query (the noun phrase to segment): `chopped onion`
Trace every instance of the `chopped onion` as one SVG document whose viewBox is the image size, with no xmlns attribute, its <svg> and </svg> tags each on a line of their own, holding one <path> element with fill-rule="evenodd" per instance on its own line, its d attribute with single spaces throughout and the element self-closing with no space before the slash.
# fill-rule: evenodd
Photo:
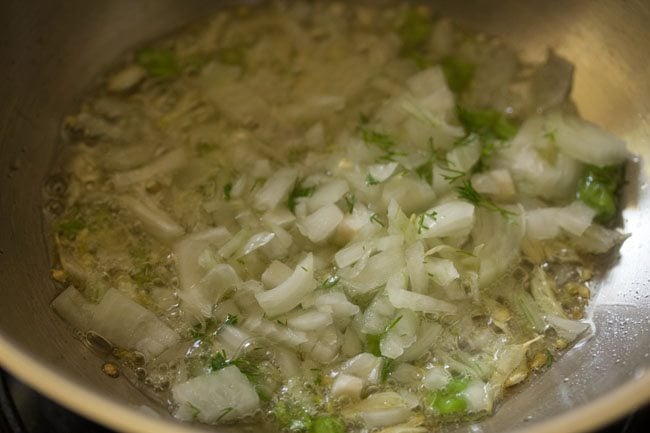
<svg viewBox="0 0 650 433">
<path fill-rule="evenodd" d="M 266 182 L 262 188 L 256 193 L 254 198 L 256 208 L 263 210 L 272 210 L 276 208 L 281 201 L 287 197 L 296 180 L 298 175 L 297 170 L 290 168 L 286 168 L 278 171 L 270 178 Z"/>
<path fill-rule="evenodd" d="M 626 149 L 624 141 L 608 133 L 597 126 L 591 123 L 573 116 L 554 113 L 548 116 L 548 121 L 554 134 L 558 147 L 567 155 L 582 162 L 600 167 L 622 163 L 629 155 Z"/>
<path fill-rule="evenodd" d="M 259 407 L 260 401 L 255 389 L 248 380 L 239 370 L 236 366 L 228 366 L 216 372 L 198 376 L 187 381 L 176 385 L 172 389 L 172 394 L 175 402 L 179 405 L 173 414 L 176 418 L 186 421 L 198 420 L 205 423 L 213 423 L 218 420 L 232 421 L 253 414 Z"/>
<path fill-rule="evenodd" d="M 298 221 L 298 227 L 301 233 L 315 243 L 321 242 L 328 238 L 334 232 L 344 216 L 340 209 L 335 204 L 330 204 L 319 209 L 310 215 Z"/>
<path fill-rule="evenodd" d="M 403 308 L 418 312 L 442 314 L 446 313 L 451 314 L 455 313 L 457 309 L 455 305 L 445 301 L 439 300 L 429 296 L 409 291 L 404 289 L 406 285 L 406 278 L 401 274 L 395 274 L 389 281 L 386 286 L 386 291 L 392 305 L 396 308 Z"/>
<path fill-rule="evenodd" d="M 314 260 L 311 253 L 296 266 L 292 275 L 286 280 L 275 288 L 255 295 L 259 304 L 270 317 L 276 316 L 283 313 L 290 311 L 302 301 L 303 297 L 316 288 L 316 283 L 313 278 Z"/>
<path fill-rule="evenodd" d="M 157 318 L 155 314 L 130 299 L 114 289 L 108 289 L 98 304 L 89 302 L 75 289 L 71 287 L 60 294 L 52 303 L 53 308 L 70 324 L 81 331 L 93 331 L 117 346 L 139 351 L 148 356 L 153 356 L 157 355 L 180 340 L 179 335 Z"/>
</svg>

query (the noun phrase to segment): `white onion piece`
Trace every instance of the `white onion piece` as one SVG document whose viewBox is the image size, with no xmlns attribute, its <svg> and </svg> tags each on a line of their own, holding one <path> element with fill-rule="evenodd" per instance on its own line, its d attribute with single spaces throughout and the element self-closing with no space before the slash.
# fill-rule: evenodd
<svg viewBox="0 0 650 433">
<path fill-rule="evenodd" d="M 345 417 L 352 418 L 361 418 L 367 427 L 373 429 L 398 424 L 404 422 L 409 419 L 411 415 L 411 411 L 404 399 L 396 392 L 389 391 L 372 394 L 365 399 L 356 404 L 346 407 L 342 412 Z"/>
<path fill-rule="evenodd" d="M 466 389 L 462 392 L 462 394 L 468 404 L 467 408 L 470 413 L 475 413 L 483 411 L 490 410 L 491 406 L 491 400 L 488 395 L 487 387 L 483 382 L 476 380 L 472 380 L 468 385 Z"/>
<path fill-rule="evenodd" d="M 356 293 L 362 294 L 367 292 L 386 283 L 392 274 L 401 270 L 404 266 L 404 260 L 402 248 L 396 248 L 384 251 L 369 258 L 367 265 L 358 276 L 348 281 L 348 283 Z"/>
<path fill-rule="evenodd" d="M 556 316 L 550 315 L 546 317 L 546 322 L 553 327 L 559 336 L 570 342 L 575 340 L 580 335 L 586 332 L 590 327 L 589 323 L 571 320 Z"/>
<path fill-rule="evenodd" d="M 306 334 L 301 331 L 297 331 L 268 320 L 263 319 L 261 315 L 252 315 L 245 319 L 241 326 L 245 329 L 256 335 L 265 337 L 274 342 L 296 349 L 301 345 L 309 341 Z"/>
<path fill-rule="evenodd" d="M 89 302 L 74 288 L 70 287 L 63 292 L 51 303 L 56 312 L 75 328 L 82 331 L 93 331 L 117 346 L 139 351 L 148 356 L 153 356 L 157 355 L 180 340 L 179 335 L 164 323 L 152 312 L 128 298 L 114 289 L 109 289 L 98 304 Z"/>
<path fill-rule="evenodd" d="M 368 242 L 357 242 L 342 249 L 337 252 L 334 256 L 334 260 L 336 264 L 339 268 L 344 268 L 353 264 L 362 258 L 365 253 L 372 248 L 372 244 Z"/>
<path fill-rule="evenodd" d="M 180 281 L 180 285 L 183 290 L 186 290 L 199 281 L 205 272 L 199 265 L 199 255 L 206 250 L 209 246 L 220 247 L 231 237 L 230 233 L 225 227 L 217 227 L 207 230 L 193 233 L 181 239 L 174 245 L 173 250 Z"/>
<path fill-rule="evenodd" d="M 382 362 L 382 359 L 369 353 L 362 353 L 352 358 L 351 358 L 344 362 L 340 369 L 342 373 L 355 376 L 360 378 L 364 381 L 364 385 L 370 383 L 378 383 Z"/>
<path fill-rule="evenodd" d="M 419 241 L 414 243 L 405 250 L 405 257 L 411 288 L 414 292 L 421 293 L 426 293 L 428 286 L 428 280 L 426 271 L 424 265 L 424 247 L 423 242 Z"/>
<path fill-rule="evenodd" d="M 399 164 L 395 162 L 392 162 L 384 164 L 375 164 L 368 167 L 369 175 L 373 178 L 378 182 L 384 182 L 393 175 Z"/>
<path fill-rule="evenodd" d="M 267 212 L 262 216 L 261 220 L 264 222 L 286 228 L 296 219 L 295 215 L 287 208 L 277 208 Z"/>
<path fill-rule="evenodd" d="M 255 202 L 255 207 L 260 210 L 274 210 L 282 200 L 286 199 L 297 178 L 298 174 L 297 170 L 290 168 L 279 169 L 271 178 L 269 178 L 261 189 L 257 191 L 254 198 Z"/>
<path fill-rule="evenodd" d="M 320 311 L 331 313 L 337 318 L 348 317 L 357 314 L 361 309 L 357 306 L 349 301 L 344 293 L 340 292 L 329 292 L 331 293 L 326 293 L 319 296 L 314 300 L 314 306 Z"/>
<path fill-rule="evenodd" d="M 386 286 L 386 291 L 391 304 L 396 308 L 403 308 L 418 312 L 442 314 L 452 314 L 456 312 L 457 308 L 454 304 L 425 295 L 406 290 L 402 287 L 406 287 L 406 278 L 400 273 L 393 275 Z"/>
<path fill-rule="evenodd" d="M 452 201 L 440 205 L 430 209 L 425 213 L 423 224 L 427 229 L 421 230 L 419 237 L 425 239 L 436 237 L 459 236 L 468 234 L 471 230 L 474 223 L 474 206 L 468 203 L 460 201 Z M 435 218 L 427 216 L 435 214 Z"/>
<path fill-rule="evenodd" d="M 218 421 L 232 421 L 254 413 L 259 407 L 259 398 L 253 386 L 236 366 L 228 366 L 214 373 L 205 374 L 176 385 L 172 389 L 173 399 L 178 405 L 173 415 L 177 418 L 186 421 L 197 420 L 201 422 L 210 424 Z"/>
<path fill-rule="evenodd" d="M 444 388 L 451 379 L 452 377 L 451 375 L 445 368 L 437 366 L 433 366 L 427 370 L 422 380 L 422 383 L 424 387 L 430 390 L 438 390 Z"/>
<path fill-rule="evenodd" d="M 141 222 L 146 230 L 154 236 L 162 240 L 167 241 L 175 240 L 184 234 L 185 230 L 164 211 L 150 200 L 142 198 L 136 198 L 129 196 L 121 196 L 118 200 L 121 204 L 135 215 Z"/>
<path fill-rule="evenodd" d="M 357 377 L 345 374 L 339 374 L 332 383 L 331 394 L 334 397 L 338 397 L 343 396 L 354 399 L 358 399 L 360 397 L 363 386 L 363 380 Z"/>
<path fill-rule="evenodd" d="M 416 333 L 419 323 L 419 319 L 412 311 L 406 310 L 397 311 L 397 315 L 395 319 L 396 323 L 383 335 L 380 341 L 380 351 L 382 355 L 388 358 L 394 359 L 403 354 L 405 349 L 411 346 L 416 341 Z"/>
<path fill-rule="evenodd" d="M 292 275 L 281 284 L 272 289 L 255 295 L 259 304 L 270 317 L 276 316 L 291 310 L 299 304 L 305 296 L 316 288 L 316 283 L 313 278 L 314 262 L 313 256 L 310 252 L 296 267 Z"/>
<path fill-rule="evenodd" d="M 334 180 L 319 187 L 307 201 L 307 205 L 309 212 L 313 212 L 320 208 L 338 202 L 349 190 L 348 183 L 344 180 Z"/>
<path fill-rule="evenodd" d="M 293 271 L 290 267 L 283 263 L 279 261 L 275 260 L 270 264 L 261 276 L 261 280 L 267 289 L 268 288 L 274 287 L 279 285 L 286 280 L 292 275 Z"/>
<path fill-rule="evenodd" d="M 601 254 L 608 251 L 625 240 L 628 236 L 617 231 L 608 229 L 594 222 L 581 236 L 573 239 L 573 243 L 578 250 L 584 252 L 596 254 Z"/>
<path fill-rule="evenodd" d="M 321 329 L 333 323 L 332 315 L 325 312 L 314 310 L 306 310 L 288 318 L 287 321 L 288 326 L 294 329 L 302 331 L 312 331 Z"/>
<path fill-rule="evenodd" d="M 424 264 L 424 268 L 428 276 L 434 281 L 441 286 L 446 286 L 460 277 L 459 273 L 451 260 L 443 259 L 428 258 Z"/>
<path fill-rule="evenodd" d="M 249 238 L 246 242 L 233 256 L 234 259 L 238 259 L 249 254 L 258 249 L 262 247 L 270 242 L 276 237 L 275 233 L 269 232 L 261 232 L 255 234 Z"/>
<path fill-rule="evenodd" d="M 425 69 L 408 78 L 406 84 L 410 92 L 411 92 L 415 95 L 428 95 L 435 91 L 443 88 L 447 88 L 447 82 L 443 70 L 439 65 L 431 68 Z M 453 109 L 453 105 L 449 104 L 449 109 Z"/>
<path fill-rule="evenodd" d="M 192 313 L 199 318 L 207 318 L 213 316 L 212 308 L 225 294 L 228 290 L 241 284 L 241 281 L 235 270 L 229 264 L 219 264 L 210 270 L 203 278 L 188 289 L 177 292 L 182 304 L 184 310 Z"/>
<path fill-rule="evenodd" d="M 579 236 L 583 234 L 584 232 L 590 225 L 597 212 L 593 209 L 580 201 L 575 201 L 567 206 L 560 209 L 558 216 L 558 220 L 561 227 L 568 232 L 574 235 Z"/>
<path fill-rule="evenodd" d="M 330 204 L 319 209 L 308 216 L 299 220 L 297 225 L 301 233 L 315 243 L 321 242 L 327 239 L 334 232 L 344 216 L 341 210 L 335 204 Z"/>
<path fill-rule="evenodd" d="M 600 167 L 619 164 L 626 160 L 629 155 L 624 141 L 614 136 L 592 123 L 576 117 L 555 113 L 548 116 L 548 120 L 559 148 L 567 155 L 582 162 Z"/>
<path fill-rule="evenodd" d="M 403 354 L 397 359 L 402 362 L 407 362 L 417 360 L 429 352 L 440 336 L 442 332 L 442 326 L 437 323 L 433 322 L 422 321 L 420 325 L 415 343 L 405 350 Z"/>
<path fill-rule="evenodd" d="M 500 200 L 508 200 L 514 197 L 516 191 L 514 183 L 509 171 L 506 169 L 498 169 L 489 171 L 481 173 L 473 174 L 471 181 L 475 190 L 480 193 L 490 195 Z"/>
<path fill-rule="evenodd" d="M 525 212 L 526 224 L 526 236 L 532 239 L 536 239 L 541 240 L 554 238 L 560 235 L 561 232 L 559 223 L 560 223 L 558 216 L 558 208 L 540 208 Z"/>
<path fill-rule="evenodd" d="M 129 171 L 116 173 L 111 180 L 117 188 L 123 188 L 137 183 L 141 183 L 152 178 L 178 169 L 187 162 L 187 156 L 185 150 L 181 148 L 170 151 L 162 155 L 149 164 L 145 166 Z"/>
</svg>

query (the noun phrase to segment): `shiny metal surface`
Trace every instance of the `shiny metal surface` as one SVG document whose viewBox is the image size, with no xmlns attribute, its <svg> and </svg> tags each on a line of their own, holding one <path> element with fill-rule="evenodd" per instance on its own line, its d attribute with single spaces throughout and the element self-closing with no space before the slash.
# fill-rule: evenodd
<svg viewBox="0 0 650 433">
<path fill-rule="evenodd" d="M 208 0 L 111 0 L 54 2 L 6 0 L 0 4 L 0 202 L 1 215 L 0 242 L 0 362 L 17 376 L 64 404 L 114 428 L 131 432 L 189 432 L 191 427 L 175 424 L 162 408 L 158 408 L 122 380 L 113 380 L 99 373 L 101 361 L 83 347 L 48 307 L 56 292 L 49 279 L 49 256 L 42 233 L 41 192 L 43 178 L 55 153 L 61 118 L 78 104 L 80 96 L 93 86 L 94 79 L 124 50 L 202 16 L 222 3 Z M 614 269 L 600 285 L 600 293 L 592 303 L 595 334 L 560 360 L 550 370 L 508 399 L 496 415 L 476 425 L 461 427 L 458 431 L 487 432 L 522 430 L 530 432 L 587 431 L 650 399 L 650 287 L 650 242 L 650 198 L 646 184 L 650 154 L 650 30 L 650 3 L 640 0 L 526 0 L 469 0 L 462 2 L 439 1 L 441 11 L 476 29 L 500 35 L 529 58 L 540 58 L 550 45 L 576 65 L 574 97 L 581 114 L 625 138 L 640 159 L 629 167 L 624 228 L 633 235 L 624 245 Z"/>
</svg>

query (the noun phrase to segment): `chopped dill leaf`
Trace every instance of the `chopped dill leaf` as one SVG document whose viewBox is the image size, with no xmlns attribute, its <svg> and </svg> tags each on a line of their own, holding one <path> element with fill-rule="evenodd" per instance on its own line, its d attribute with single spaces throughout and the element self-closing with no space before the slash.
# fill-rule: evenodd
<svg viewBox="0 0 650 433">
<path fill-rule="evenodd" d="M 396 360 L 383 356 L 382 357 L 382 366 L 380 376 L 380 383 L 385 383 L 388 378 L 390 374 L 395 368 L 396 364 Z"/>
<path fill-rule="evenodd" d="M 258 367 L 252 362 L 241 357 L 230 359 L 227 357 L 226 352 L 223 350 L 216 353 L 210 360 L 210 367 L 211 371 L 217 371 L 232 365 L 236 366 L 250 381 L 254 381 L 260 374 Z"/>
<path fill-rule="evenodd" d="M 231 193 L 233 185 L 230 181 L 229 183 L 225 184 L 223 188 L 223 196 L 226 201 L 229 201 L 231 198 Z"/>
<path fill-rule="evenodd" d="M 349 214 L 352 214 L 356 201 L 356 198 L 354 193 L 346 193 L 344 197 L 346 205 L 347 210 Z"/>
<path fill-rule="evenodd" d="M 458 195 L 458 197 L 478 207 L 482 207 L 486 209 L 500 214 L 510 222 L 514 216 L 518 215 L 499 206 L 490 199 L 485 197 L 475 190 L 470 180 L 466 180 L 462 185 L 456 188 Z"/>
<path fill-rule="evenodd" d="M 366 183 L 366 185 L 371 186 L 381 183 L 370 174 L 368 174 L 365 181 Z"/>
<path fill-rule="evenodd" d="M 287 203 L 288 208 L 293 212 L 294 212 L 300 198 L 310 197 L 315 192 L 315 186 L 307 187 L 303 186 L 303 180 L 297 180 L 294 185 L 293 189 L 289 195 Z"/>
<path fill-rule="evenodd" d="M 426 221 L 427 217 L 433 220 L 434 221 L 436 221 L 437 217 L 437 212 L 433 211 L 429 213 L 420 214 L 417 219 L 418 228 L 417 233 L 421 235 L 423 231 L 428 230 L 432 227 L 426 224 Z"/>
<path fill-rule="evenodd" d="M 373 213 L 369 218 L 371 222 L 376 223 L 381 226 L 384 227 L 385 227 L 384 221 L 383 223 L 377 213 Z"/>
</svg>

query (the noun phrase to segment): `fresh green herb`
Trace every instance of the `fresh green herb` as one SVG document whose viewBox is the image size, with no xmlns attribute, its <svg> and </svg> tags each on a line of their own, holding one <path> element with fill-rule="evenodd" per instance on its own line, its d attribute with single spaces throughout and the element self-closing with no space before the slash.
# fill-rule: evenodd
<svg viewBox="0 0 650 433">
<path fill-rule="evenodd" d="M 433 212 L 420 214 L 417 219 L 418 230 L 417 231 L 418 234 L 422 234 L 422 232 L 430 229 L 430 226 L 427 225 L 426 222 L 427 217 L 435 221 L 436 221 L 437 217 L 437 212 L 433 211 L 431 211 Z"/>
<path fill-rule="evenodd" d="M 492 140 L 496 139 L 503 140 L 507 140 L 513 137 L 517 132 L 517 127 L 513 124 L 501 113 L 495 110 L 489 109 L 471 111 L 459 106 L 457 110 L 458 118 L 467 133 L 475 133 L 481 138 L 485 140 Z"/>
<path fill-rule="evenodd" d="M 234 185 L 230 182 L 229 182 L 223 186 L 223 196 L 226 201 L 229 201 L 231 198 L 231 194 L 233 186 Z"/>
<path fill-rule="evenodd" d="M 356 198 L 354 193 L 346 193 L 344 197 L 344 198 L 346 205 L 347 210 L 349 214 L 352 214 L 356 202 Z"/>
<path fill-rule="evenodd" d="M 464 177 L 466 174 L 465 172 L 447 167 L 443 169 L 447 172 L 446 174 L 442 174 L 443 179 L 449 183 L 451 184 L 460 179 Z"/>
<path fill-rule="evenodd" d="M 382 357 L 382 366 L 380 374 L 380 383 L 385 383 L 389 376 L 391 372 L 395 369 L 396 365 L 396 361 L 393 359 L 383 356 Z"/>
<path fill-rule="evenodd" d="M 63 237 L 70 241 L 74 241 L 81 231 L 86 228 L 86 223 L 79 219 L 62 220 L 56 224 L 56 231 L 58 235 Z"/>
<path fill-rule="evenodd" d="M 289 195 L 287 204 L 289 208 L 292 212 L 295 212 L 295 208 L 299 201 L 299 199 L 312 196 L 315 190 L 315 186 L 304 187 L 303 180 L 297 180 L 294 185 L 293 189 Z"/>
<path fill-rule="evenodd" d="M 309 433 L 345 433 L 346 430 L 345 425 L 340 419 L 332 416 L 319 416 L 314 418 L 309 429 Z"/>
<path fill-rule="evenodd" d="M 217 371 L 232 365 L 236 366 L 251 382 L 256 381 L 260 374 L 258 367 L 250 361 L 244 358 L 240 358 L 228 359 L 226 353 L 222 350 L 221 352 L 217 352 L 210 360 L 210 367 L 211 371 Z"/>
<path fill-rule="evenodd" d="M 136 62 L 146 70 L 151 77 L 163 79 L 167 79 L 175 77 L 180 71 L 176 59 L 171 51 L 167 49 L 145 48 L 136 52 Z"/>
<path fill-rule="evenodd" d="M 452 415 L 462 413 L 466 411 L 468 406 L 468 403 L 462 393 L 466 390 L 469 383 L 469 378 L 465 377 L 458 377 L 451 380 L 451 382 L 444 388 L 440 390 L 430 392 L 426 398 L 426 403 L 440 415 Z"/>
<path fill-rule="evenodd" d="M 383 221 L 382 221 L 377 213 L 372 213 L 374 214 L 371 214 L 370 218 L 369 218 L 371 222 L 375 223 L 383 227 L 385 227 L 385 225 Z"/>
<path fill-rule="evenodd" d="M 226 318 L 223 323 L 223 325 L 230 325 L 232 326 L 237 324 L 238 322 L 238 317 L 239 316 L 235 315 L 228 314 Z"/>
<path fill-rule="evenodd" d="M 371 144 L 375 146 L 384 151 L 388 151 L 395 146 L 395 142 L 391 137 L 386 134 L 375 131 L 362 124 L 358 128 L 360 133 L 363 140 L 366 144 Z"/>
<path fill-rule="evenodd" d="M 478 207 L 482 207 L 493 212 L 497 212 L 509 221 L 513 221 L 513 217 L 518 215 L 499 206 L 490 199 L 485 197 L 475 190 L 470 180 L 466 180 L 462 185 L 456 188 L 458 195 L 458 197 Z"/>
<path fill-rule="evenodd" d="M 481 153 L 481 157 L 474 171 L 482 171 L 489 166 L 489 160 L 493 155 L 497 148 L 497 142 L 511 139 L 517 132 L 517 127 L 512 123 L 501 113 L 495 110 L 488 109 L 471 111 L 458 106 L 457 109 L 458 118 L 465 130 L 466 136 L 456 144 L 465 143 L 475 139 L 474 137 L 480 138 L 482 146 Z"/>
<path fill-rule="evenodd" d="M 441 66 L 445 76 L 448 86 L 454 93 L 459 94 L 463 92 L 469 85 L 473 79 L 476 67 L 473 63 L 465 62 L 453 56 L 449 56 L 441 61 Z"/>
<path fill-rule="evenodd" d="M 288 430 L 288 431 L 297 433 L 310 431 L 313 420 L 311 416 L 299 405 L 284 400 L 280 400 L 275 405 L 273 409 L 273 415 L 280 425 Z"/>
<path fill-rule="evenodd" d="M 335 286 L 339 283 L 340 279 L 341 278 L 337 275 L 330 275 L 325 279 L 321 285 L 322 289 L 327 289 L 331 288 Z"/>
<path fill-rule="evenodd" d="M 427 43 L 431 36 L 433 25 L 432 21 L 428 15 L 423 9 L 415 8 L 408 8 L 402 16 L 397 28 L 397 34 L 401 41 L 401 45 L 399 53 L 401 57 L 407 58 L 412 60 L 421 68 L 426 68 L 432 64 L 427 51 Z"/>
<path fill-rule="evenodd" d="M 365 181 L 366 183 L 366 185 L 371 186 L 381 183 L 370 174 L 368 174 Z"/>
<path fill-rule="evenodd" d="M 433 163 L 430 159 L 422 165 L 416 168 L 415 172 L 419 177 L 432 186 L 433 184 Z"/>
<path fill-rule="evenodd" d="M 366 351 L 376 356 L 381 356 L 380 343 L 381 338 L 383 334 L 366 334 Z"/>
<path fill-rule="evenodd" d="M 403 316 L 399 315 L 401 316 L 396 317 L 393 321 L 388 324 L 383 333 L 383 335 L 387 334 L 390 331 L 400 322 L 403 317 Z"/>
<path fill-rule="evenodd" d="M 623 166 L 613 166 L 603 167 L 587 166 L 583 176 L 578 183 L 577 194 L 577 198 L 598 212 L 597 217 L 598 221 L 605 223 L 610 221 L 617 213 L 617 204 L 616 193 L 623 179 Z"/>
<path fill-rule="evenodd" d="M 366 350 L 376 356 L 381 356 L 380 343 L 382 338 L 399 323 L 403 316 L 400 315 L 390 322 L 384 329 L 380 334 L 366 334 Z"/>
</svg>

